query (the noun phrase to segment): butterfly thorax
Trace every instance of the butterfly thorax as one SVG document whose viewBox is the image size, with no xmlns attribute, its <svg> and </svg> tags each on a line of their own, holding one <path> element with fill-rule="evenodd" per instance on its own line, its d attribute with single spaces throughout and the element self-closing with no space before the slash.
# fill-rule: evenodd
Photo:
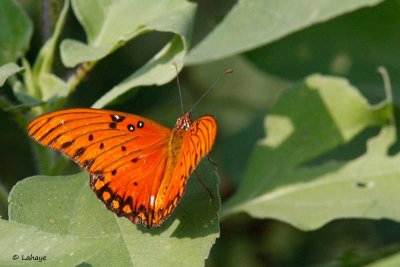
<svg viewBox="0 0 400 267">
<path fill-rule="evenodd" d="M 175 166 L 177 160 L 181 152 L 182 143 L 185 136 L 188 132 L 192 123 L 191 117 L 191 113 L 187 112 L 181 116 L 177 119 L 175 127 L 172 131 L 172 133 L 170 137 L 168 149 L 168 154 L 167 171 L 169 170 L 168 165 L 170 165 L 172 170 L 172 166 Z"/>
<path fill-rule="evenodd" d="M 162 207 L 164 200 L 165 193 L 164 189 L 168 188 L 169 185 L 173 176 L 173 173 L 179 157 L 181 153 L 182 144 L 184 139 L 190 128 L 192 121 L 190 117 L 191 113 L 185 113 L 177 119 L 175 127 L 172 131 L 168 144 L 167 161 L 164 177 L 157 196 L 155 205 L 157 209 Z"/>
</svg>

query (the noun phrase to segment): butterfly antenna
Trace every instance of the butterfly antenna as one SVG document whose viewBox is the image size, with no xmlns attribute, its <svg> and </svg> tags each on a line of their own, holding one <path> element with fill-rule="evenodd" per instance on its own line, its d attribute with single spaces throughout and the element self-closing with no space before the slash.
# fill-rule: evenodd
<svg viewBox="0 0 400 267">
<path fill-rule="evenodd" d="M 180 84 L 178 72 L 178 68 L 176 64 L 174 63 L 172 64 L 174 65 L 176 72 L 176 77 L 178 88 L 180 98 L 181 108 L 182 114 L 186 113 L 184 111 L 183 100 Z"/>
<path fill-rule="evenodd" d="M 213 83 L 208 89 L 197 101 L 192 107 L 189 112 L 193 112 L 192 111 L 203 98 L 210 92 L 223 77 L 227 74 L 231 74 L 233 73 L 233 69 L 227 69 L 224 73 L 220 74 L 220 75 Z"/>
</svg>

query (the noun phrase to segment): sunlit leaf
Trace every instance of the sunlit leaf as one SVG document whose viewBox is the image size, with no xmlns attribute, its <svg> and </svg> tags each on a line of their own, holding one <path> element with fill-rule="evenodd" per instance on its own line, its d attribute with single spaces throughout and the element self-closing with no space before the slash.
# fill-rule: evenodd
<svg viewBox="0 0 400 267">
<path fill-rule="evenodd" d="M 287 1 L 275 0 L 271 1 L 259 0 L 240 0 L 233 8 L 220 24 L 203 40 L 195 47 L 191 51 L 187 59 L 187 63 L 192 64 L 197 64 L 219 59 L 250 50 L 262 45 L 272 42 L 289 34 L 309 26 L 357 9 L 362 7 L 374 5 L 379 3 L 383 0 L 349 0 L 337 2 L 336 1 L 314 0 Z"/>
<path fill-rule="evenodd" d="M 346 80 L 315 75 L 306 79 L 305 83 L 298 86 L 283 96 L 268 116 L 265 123 L 267 137 L 259 142 L 252 155 L 247 172 L 237 194 L 224 206 L 223 215 L 241 212 L 246 212 L 257 218 L 273 218 L 281 220 L 305 230 L 315 229 L 332 220 L 340 218 L 388 218 L 400 221 L 400 210 L 393 209 L 392 204 L 400 200 L 399 194 L 389 189 L 400 187 L 398 161 L 397 156 L 388 156 L 387 151 L 396 141 L 395 127 L 386 125 L 377 136 L 369 140 L 366 153 L 357 158 L 344 162 L 337 160 L 308 165 L 310 161 L 317 159 L 341 145 L 345 145 L 368 127 L 387 124 L 392 119 L 391 104 L 384 102 L 376 106 L 371 106 Z"/>
<path fill-rule="evenodd" d="M 168 0 L 152 2 L 143 0 L 137 1 L 122 0 L 120 1 L 108 1 L 89 0 L 87 1 L 72 1 L 72 6 L 75 14 L 85 30 L 88 40 L 87 44 L 74 40 L 65 40 L 61 45 L 61 53 L 62 59 L 65 65 L 71 67 L 84 62 L 96 61 L 111 53 L 111 52 L 135 37 L 146 32 L 154 30 L 172 32 L 181 35 L 183 46 L 187 46 L 188 39 L 190 39 L 192 18 L 193 20 L 195 5 L 183 0 Z"/>
<path fill-rule="evenodd" d="M 0 66 L 0 87 L 3 86 L 8 77 L 22 70 L 23 68 L 14 63 L 11 62 L 4 65 Z"/>
</svg>

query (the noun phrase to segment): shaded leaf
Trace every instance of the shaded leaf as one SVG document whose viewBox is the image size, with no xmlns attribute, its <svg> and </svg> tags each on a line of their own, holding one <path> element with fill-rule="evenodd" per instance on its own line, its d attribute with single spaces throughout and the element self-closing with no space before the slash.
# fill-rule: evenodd
<svg viewBox="0 0 400 267">
<path fill-rule="evenodd" d="M 339 2 L 320 0 L 283 1 L 277 0 L 272 1 L 254 0 L 240 0 L 218 26 L 203 40 L 195 47 L 191 51 L 187 59 L 187 64 L 198 64 L 219 59 L 250 50 L 262 45 L 272 42 L 289 34 L 309 26 L 357 9 L 363 7 L 378 4 L 382 0 L 348 0 Z"/>
<path fill-rule="evenodd" d="M 8 193 L 3 184 L 0 183 L 0 217 L 3 218 L 7 218 L 8 212 Z"/>
<path fill-rule="evenodd" d="M 28 48 L 33 29 L 31 20 L 29 18 L 16 2 L 12 0 L 5 0 L 0 2 L 0 23 L 1 27 L 0 36 L 0 66 L 8 62 L 15 62 L 19 58 L 23 56 Z"/>
<path fill-rule="evenodd" d="M 25 104 L 29 106 L 34 106 L 40 103 L 41 103 L 41 101 L 35 98 L 30 96 L 27 92 L 26 88 L 25 88 L 24 84 L 19 81 L 16 81 L 13 85 L 12 89 L 15 97 L 17 98 L 20 103 Z"/>
<path fill-rule="evenodd" d="M 279 101 L 266 119 L 267 138 L 260 141 L 253 153 L 248 170 L 237 193 L 224 207 L 223 214 L 227 215 L 242 211 L 246 212 L 257 218 L 274 218 L 284 221 L 304 230 L 315 229 L 334 219 L 341 218 L 388 218 L 400 221 L 400 210 L 396 211 L 391 206 L 391 202 L 400 201 L 400 196 L 389 189 L 398 187 L 398 177 L 400 170 L 396 165 L 397 156 L 387 156 L 387 150 L 396 140 L 395 127 L 386 125 L 377 136 L 369 140 L 366 153 L 360 157 L 346 162 L 336 161 L 327 161 L 315 166 L 307 166 L 308 162 L 322 156 L 338 146 L 347 143 L 368 127 L 375 125 L 385 125 L 392 119 L 391 104 L 384 102 L 376 106 L 370 106 L 367 102 L 346 80 L 315 75 L 306 79 L 305 83 L 285 94 Z"/>
<path fill-rule="evenodd" d="M 112 88 L 92 105 L 93 108 L 102 108 L 133 88 L 138 86 L 161 85 L 168 82 L 176 76 L 176 70 L 172 63 L 181 62 L 186 52 L 181 39 L 177 37 L 165 46 L 156 56 L 137 71 L 132 74 L 120 83 Z M 178 68 L 179 69 L 183 68 L 181 64 Z"/>
</svg>

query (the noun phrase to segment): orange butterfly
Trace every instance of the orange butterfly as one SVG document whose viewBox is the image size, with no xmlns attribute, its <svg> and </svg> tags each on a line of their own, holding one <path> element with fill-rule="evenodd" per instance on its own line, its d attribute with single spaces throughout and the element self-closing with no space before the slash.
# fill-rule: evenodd
<svg viewBox="0 0 400 267">
<path fill-rule="evenodd" d="M 40 144 L 62 152 L 90 172 L 90 186 L 97 195 L 112 212 L 119 216 L 125 216 L 134 223 L 140 223 L 149 228 L 160 226 L 168 217 L 176 206 L 183 195 L 188 178 L 199 163 L 210 151 L 215 141 L 217 130 L 216 120 L 210 115 L 205 115 L 194 121 L 190 117 L 190 112 L 184 114 L 177 119 L 175 128 L 169 129 L 151 120 L 136 115 L 113 111 L 92 109 L 68 109 L 45 114 L 33 120 L 28 126 L 28 134 Z"/>
</svg>

